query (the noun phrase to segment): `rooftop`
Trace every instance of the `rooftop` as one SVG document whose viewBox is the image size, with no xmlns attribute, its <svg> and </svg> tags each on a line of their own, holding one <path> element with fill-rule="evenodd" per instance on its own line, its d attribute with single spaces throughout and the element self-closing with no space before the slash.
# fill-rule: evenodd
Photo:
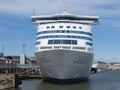
<svg viewBox="0 0 120 90">
<path fill-rule="evenodd" d="M 76 21 L 82 23 L 94 24 L 98 24 L 99 23 L 98 20 L 99 17 L 97 16 L 92 16 L 78 15 L 71 14 L 65 11 L 64 12 L 60 14 L 48 15 L 33 16 L 31 16 L 32 19 L 32 23 L 36 23 L 34 24 L 45 22 L 58 21 Z"/>
</svg>

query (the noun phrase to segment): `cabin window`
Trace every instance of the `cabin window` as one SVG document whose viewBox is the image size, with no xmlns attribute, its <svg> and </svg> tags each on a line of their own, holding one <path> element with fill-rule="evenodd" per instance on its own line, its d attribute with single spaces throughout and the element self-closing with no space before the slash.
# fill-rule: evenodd
<svg viewBox="0 0 120 90">
<path fill-rule="evenodd" d="M 73 26 L 74 29 L 76 29 L 76 26 Z"/>
<path fill-rule="evenodd" d="M 46 28 L 49 29 L 51 27 L 47 26 Z"/>
<path fill-rule="evenodd" d="M 82 27 L 79 27 L 79 29 L 82 29 Z"/>
<path fill-rule="evenodd" d="M 59 26 L 59 28 L 63 28 L 63 26 Z"/>
<path fill-rule="evenodd" d="M 55 28 L 55 26 L 51 26 L 51 28 Z"/>
<path fill-rule="evenodd" d="M 70 26 L 66 26 L 66 28 L 70 28 Z"/>
</svg>

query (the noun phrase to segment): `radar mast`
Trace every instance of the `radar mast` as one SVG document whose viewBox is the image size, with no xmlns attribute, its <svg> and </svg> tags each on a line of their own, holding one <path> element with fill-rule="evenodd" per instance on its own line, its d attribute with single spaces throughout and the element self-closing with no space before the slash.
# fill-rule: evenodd
<svg viewBox="0 0 120 90">
<path fill-rule="evenodd" d="M 64 12 L 67 12 L 69 10 L 67 8 L 67 4 L 66 0 L 63 0 L 64 8 Z"/>
</svg>

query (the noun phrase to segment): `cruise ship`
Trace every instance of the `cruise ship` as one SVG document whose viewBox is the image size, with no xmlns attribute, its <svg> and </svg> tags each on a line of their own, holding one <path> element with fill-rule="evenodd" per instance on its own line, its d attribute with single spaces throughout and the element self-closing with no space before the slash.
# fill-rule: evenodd
<svg viewBox="0 0 120 90">
<path fill-rule="evenodd" d="M 93 57 L 93 46 L 92 41 L 93 43 L 92 34 L 92 26 L 90 25 L 97 25 L 99 21 L 98 20 L 99 17 L 97 16 L 91 16 L 77 15 L 71 14 L 65 11 L 63 13 L 51 15 L 44 15 L 36 16 L 38 15 L 31 16 L 33 25 L 34 24 L 38 24 L 37 29 L 36 39 L 35 46 L 35 54 L 37 62 L 39 66 L 44 80 L 46 80 L 61 83 L 67 83 L 74 82 L 78 81 L 85 80 L 89 79 L 89 77 L 91 69 Z"/>
</svg>

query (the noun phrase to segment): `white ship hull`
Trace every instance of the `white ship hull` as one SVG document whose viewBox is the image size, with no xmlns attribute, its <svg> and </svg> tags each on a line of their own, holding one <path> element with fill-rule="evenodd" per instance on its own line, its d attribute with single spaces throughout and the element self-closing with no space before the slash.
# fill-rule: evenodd
<svg viewBox="0 0 120 90">
<path fill-rule="evenodd" d="M 48 80 L 56 81 L 57 82 L 68 83 L 69 81 L 72 82 L 85 79 L 88 79 L 89 77 L 90 72 L 93 58 L 93 54 L 84 52 L 68 50 L 50 50 L 48 51 L 44 51 L 35 53 L 37 61 L 40 67 L 43 78 L 43 79 Z"/>
</svg>

